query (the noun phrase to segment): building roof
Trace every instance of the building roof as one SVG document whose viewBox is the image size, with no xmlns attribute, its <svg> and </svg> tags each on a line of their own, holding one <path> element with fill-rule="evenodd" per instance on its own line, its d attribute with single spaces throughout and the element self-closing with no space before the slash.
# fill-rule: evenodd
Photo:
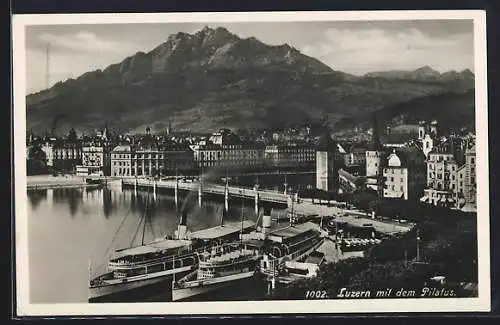
<svg viewBox="0 0 500 325">
<path fill-rule="evenodd" d="M 397 149 L 393 149 L 392 153 L 390 153 L 387 158 L 388 159 L 393 152 L 397 155 L 401 162 L 401 167 L 405 167 L 416 166 L 425 167 L 425 157 L 424 153 L 420 149 L 420 148 L 415 145 L 408 145 L 410 146 L 405 146 Z"/>
<path fill-rule="evenodd" d="M 130 152 L 131 148 L 130 146 L 126 145 L 120 145 L 116 146 L 113 150 L 113 152 Z"/>
<path fill-rule="evenodd" d="M 418 124 L 402 124 L 390 128 L 390 132 L 391 134 L 396 133 L 418 134 L 418 133 L 420 125 Z"/>
<path fill-rule="evenodd" d="M 415 139 L 415 134 L 411 133 L 393 133 L 383 136 L 382 141 L 383 143 L 388 145 L 395 144 L 405 144 Z"/>
<path fill-rule="evenodd" d="M 332 138 L 329 132 L 325 132 L 319 139 L 316 145 L 316 150 L 319 151 L 323 151 L 334 152 L 338 150 L 338 148 L 337 144 Z"/>
<path fill-rule="evenodd" d="M 344 177 L 349 181 L 355 183 L 358 179 L 359 178 L 351 174 L 342 168 L 338 170 L 339 175 Z"/>
</svg>

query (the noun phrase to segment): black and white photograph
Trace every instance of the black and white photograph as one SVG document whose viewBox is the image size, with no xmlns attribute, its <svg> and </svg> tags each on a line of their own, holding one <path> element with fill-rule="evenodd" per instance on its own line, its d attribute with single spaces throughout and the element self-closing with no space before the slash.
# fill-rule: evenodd
<svg viewBox="0 0 500 325">
<path fill-rule="evenodd" d="M 471 311 L 490 311 L 488 164 L 485 12 L 477 10 L 436 11 L 294 12 L 13 15 L 16 278 L 17 312 L 19 316 L 344 313 Z"/>
</svg>

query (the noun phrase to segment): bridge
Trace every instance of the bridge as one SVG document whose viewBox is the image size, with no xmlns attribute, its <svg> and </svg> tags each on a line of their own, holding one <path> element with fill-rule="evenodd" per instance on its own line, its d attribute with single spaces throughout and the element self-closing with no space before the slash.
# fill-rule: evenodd
<svg viewBox="0 0 500 325">
<path fill-rule="evenodd" d="M 138 188 L 152 188 L 155 194 L 157 189 L 170 189 L 174 191 L 178 190 L 198 192 L 199 195 L 206 194 L 218 195 L 225 196 L 226 186 L 212 183 L 201 182 L 184 182 L 172 180 L 157 180 L 157 181 L 149 179 L 122 179 L 122 186 Z M 289 194 L 282 192 L 250 188 L 230 186 L 227 185 L 228 195 L 235 197 L 246 198 L 275 203 L 286 204 L 290 198 Z"/>
<path fill-rule="evenodd" d="M 390 220 L 384 220 L 374 215 L 370 216 L 365 212 L 355 209 L 348 209 L 340 202 L 333 202 L 334 204 L 325 205 L 313 203 L 311 199 L 299 199 L 297 195 L 292 195 L 290 193 L 232 186 L 228 186 L 222 185 L 210 183 L 190 182 L 178 182 L 174 180 L 135 179 L 121 179 L 122 187 L 133 187 L 136 191 L 140 188 L 152 188 L 154 197 L 159 188 L 170 189 L 174 192 L 176 204 L 178 204 L 178 190 L 198 192 L 198 202 L 201 207 L 203 194 L 207 194 L 220 195 L 225 197 L 225 205 L 227 202 L 228 196 L 254 199 L 255 203 L 255 213 L 258 214 L 260 201 L 284 204 L 291 208 L 294 214 L 299 218 L 316 215 L 319 216 L 335 216 L 336 221 L 345 222 L 356 227 L 363 227 L 369 225 L 379 232 L 389 235 L 394 235 L 406 232 L 410 230 L 414 227 L 414 223 L 401 223 Z M 333 203 L 328 200 L 327 203 Z"/>
</svg>

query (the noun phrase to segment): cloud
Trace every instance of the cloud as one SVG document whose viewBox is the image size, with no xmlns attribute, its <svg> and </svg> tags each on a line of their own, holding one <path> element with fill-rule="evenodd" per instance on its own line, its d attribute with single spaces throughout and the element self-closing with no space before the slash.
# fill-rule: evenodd
<svg viewBox="0 0 500 325">
<path fill-rule="evenodd" d="M 66 80 L 70 78 L 76 78 L 86 72 L 105 68 L 109 65 L 115 63 L 120 62 L 126 57 L 144 48 L 139 43 L 128 41 L 104 39 L 91 32 L 83 31 L 79 31 L 74 33 L 40 33 L 34 38 L 37 42 L 32 42 L 27 46 L 26 53 L 27 93 L 35 92 L 46 88 L 47 82 L 47 70 L 46 63 L 47 57 L 46 44 L 50 42 L 49 85 L 51 86 L 57 82 Z"/>
<path fill-rule="evenodd" d="M 93 33 L 81 31 L 75 34 L 59 35 L 48 33 L 44 33 L 39 35 L 38 39 L 45 43 L 50 43 L 50 45 L 65 50 L 85 52 L 127 52 L 133 50 L 136 46 L 132 43 L 121 41 L 108 40 L 102 39 Z"/>
<path fill-rule="evenodd" d="M 324 32 L 324 36 L 321 41 L 303 46 L 301 50 L 304 54 L 315 57 L 329 65 L 334 69 L 357 74 L 361 74 L 372 71 L 395 69 L 412 69 L 425 65 L 429 65 L 440 71 L 455 69 L 459 70 L 467 68 L 473 69 L 473 44 L 472 33 L 456 34 L 445 37 L 439 37 L 426 34 L 415 28 L 410 28 L 398 31 L 390 31 L 382 29 L 347 29 L 329 28 Z"/>
</svg>

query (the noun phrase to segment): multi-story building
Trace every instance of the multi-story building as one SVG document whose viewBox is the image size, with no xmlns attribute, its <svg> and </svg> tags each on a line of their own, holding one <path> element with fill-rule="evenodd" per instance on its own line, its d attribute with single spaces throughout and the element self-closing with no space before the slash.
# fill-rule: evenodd
<svg viewBox="0 0 500 325">
<path fill-rule="evenodd" d="M 438 145 L 428 154 L 427 163 L 427 186 L 420 201 L 433 205 L 454 208 L 465 208 L 474 210 L 476 203 L 476 195 L 475 158 L 475 145 L 473 137 L 463 139 L 455 137 L 450 137 Z"/>
<path fill-rule="evenodd" d="M 409 146 L 397 150 L 395 149 L 389 154 L 384 162 L 383 169 L 383 176 L 384 184 L 382 193 L 384 198 L 395 198 L 407 200 L 415 200 L 421 197 L 425 184 L 426 175 L 425 172 L 425 157 L 419 148 L 414 146 Z"/>
<path fill-rule="evenodd" d="M 177 171 L 182 172 L 191 170 L 195 168 L 193 151 L 191 149 L 188 145 L 178 144 L 169 144 L 161 147 L 161 151 L 163 152 L 163 168 L 161 171 L 162 174 L 166 174 L 170 173 Z"/>
<path fill-rule="evenodd" d="M 75 138 L 63 140 L 63 139 L 56 140 L 53 144 L 53 166 L 55 170 L 66 171 L 72 172 L 75 171 L 76 166 L 81 164 L 82 154 L 82 147 L 80 142 Z"/>
<path fill-rule="evenodd" d="M 239 144 L 241 143 L 219 145 L 209 142 L 191 146 L 196 167 L 201 168 L 255 168 L 263 165 L 264 147 L 259 144 Z"/>
<path fill-rule="evenodd" d="M 344 155 L 344 162 L 346 166 L 364 166 L 366 163 L 367 159 L 366 150 L 367 149 L 359 146 L 353 145 L 347 151 Z"/>
<path fill-rule="evenodd" d="M 41 146 L 41 150 L 45 153 L 46 157 L 46 166 L 50 168 L 54 167 L 54 142 L 57 140 L 54 138 L 50 139 L 47 139 L 43 142 Z"/>
<path fill-rule="evenodd" d="M 134 174 L 135 170 L 132 170 L 132 147 L 129 145 L 117 145 L 111 152 L 111 176 L 131 177 L 138 174 Z"/>
<path fill-rule="evenodd" d="M 98 174 L 102 175 L 109 176 L 111 171 L 110 170 L 110 149 L 107 143 L 99 141 L 95 142 L 87 143 L 82 146 L 82 164 L 77 166 L 77 174 L 86 175 L 94 174 Z"/>
<path fill-rule="evenodd" d="M 131 176 L 152 176 L 160 174 L 164 167 L 164 154 L 162 150 L 157 146 L 138 146 L 134 147 L 131 153 Z"/>
<path fill-rule="evenodd" d="M 427 186 L 424 191 L 424 195 L 421 199 L 422 202 L 426 202 L 438 206 L 455 206 L 458 201 L 457 193 L 459 193 L 458 187 L 461 181 L 459 179 L 459 170 L 464 161 L 463 156 L 463 151 L 461 147 L 460 139 L 451 138 L 436 146 L 428 153 L 426 162 L 427 166 Z"/>
<path fill-rule="evenodd" d="M 465 159 L 465 177 L 466 185 L 464 193 L 465 201 L 466 204 L 470 205 L 472 209 L 475 209 L 477 202 L 477 190 L 476 167 L 476 155 L 475 138 L 468 139 L 466 144 Z"/>
<path fill-rule="evenodd" d="M 171 174 L 177 171 L 181 172 L 194 169 L 193 153 L 189 147 L 175 144 L 169 144 L 167 145 L 144 146 L 136 145 L 121 145 L 114 148 L 111 154 L 111 176 L 144 177 Z"/>
<path fill-rule="evenodd" d="M 264 156 L 265 162 L 267 166 L 276 167 L 306 167 L 315 168 L 316 149 L 314 145 L 306 143 L 300 144 L 293 143 L 291 144 L 280 144 L 268 145 L 265 147 Z"/>
</svg>

